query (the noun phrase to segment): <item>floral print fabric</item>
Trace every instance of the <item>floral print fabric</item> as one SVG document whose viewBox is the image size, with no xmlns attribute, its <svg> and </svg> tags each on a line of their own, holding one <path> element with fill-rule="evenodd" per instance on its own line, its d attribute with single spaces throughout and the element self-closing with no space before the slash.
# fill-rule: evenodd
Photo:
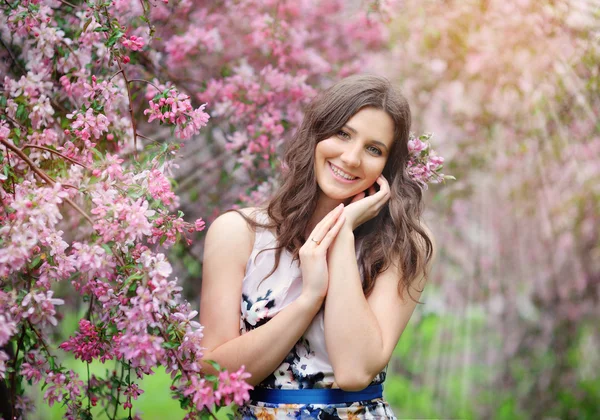
<svg viewBox="0 0 600 420">
<path fill-rule="evenodd" d="M 275 251 L 270 249 L 276 245 L 276 238 L 270 231 L 258 228 L 255 237 L 254 248 L 248 261 L 242 287 L 240 334 L 245 333 L 264 324 L 293 301 L 300 296 L 302 289 L 302 279 L 298 262 L 294 261 L 290 253 L 284 250 L 281 255 L 278 268 L 271 276 L 265 278 L 273 267 Z M 286 389 L 331 388 L 335 381 L 325 345 L 323 311 L 323 307 L 315 317 L 306 331 L 278 368 L 258 386 L 267 388 Z M 376 419 L 395 418 L 388 404 L 382 399 L 329 405 L 317 404 L 273 404 L 251 401 L 238 409 L 235 418 L 254 419 L 285 419 L 289 418 L 302 419 Z M 385 371 L 381 371 L 375 378 L 371 384 L 381 384 L 385 378 Z M 264 221 L 265 214 L 260 213 L 259 221 Z"/>
</svg>

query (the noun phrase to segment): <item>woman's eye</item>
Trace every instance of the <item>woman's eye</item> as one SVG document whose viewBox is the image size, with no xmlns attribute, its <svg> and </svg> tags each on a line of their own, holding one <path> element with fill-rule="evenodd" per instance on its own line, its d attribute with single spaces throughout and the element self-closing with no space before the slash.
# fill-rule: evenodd
<svg viewBox="0 0 600 420">
<path fill-rule="evenodd" d="M 350 135 L 344 131 L 342 130 L 341 130 L 336 134 L 341 137 L 345 139 L 349 139 L 350 137 Z"/>
<path fill-rule="evenodd" d="M 382 155 L 382 154 L 381 150 L 374 146 L 371 146 L 367 148 L 370 151 L 374 154 L 378 155 L 378 156 Z"/>
</svg>

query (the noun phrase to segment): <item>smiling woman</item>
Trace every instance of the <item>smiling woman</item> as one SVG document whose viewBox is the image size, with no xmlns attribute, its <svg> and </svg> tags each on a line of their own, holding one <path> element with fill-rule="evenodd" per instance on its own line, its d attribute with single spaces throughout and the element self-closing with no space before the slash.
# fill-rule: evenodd
<svg viewBox="0 0 600 420">
<path fill-rule="evenodd" d="M 382 172 L 388 157 L 388 151 L 392 147 L 394 139 L 394 120 L 383 110 L 371 107 L 365 107 L 352 116 L 338 133 L 317 143 L 315 154 L 315 172 L 317 183 L 319 187 L 319 203 L 326 208 L 331 208 L 365 190 L 373 185 Z"/>
<path fill-rule="evenodd" d="M 387 80 L 376 76 L 362 75 L 344 79 L 314 99 L 306 111 L 305 119 L 286 149 L 284 160 L 289 169 L 283 176 L 281 187 L 266 207 L 227 212 L 211 225 L 206 238 L 200 320 L 204 326 L 205 360 L 214 360 L 231 371 L 243 365 L 251 374 L 250 383 L 256 387 L 250 401 L 236 411 L 239 418 L 251 418 L 394 418 L 394 414 L 382 396 L 382 388 L 391 354 L 412 314 L 425 282 L 434 251 L 431 233 L 420 221 L 422 191 L 420 185 L 407 175 L 408 146 L 411 117 L 407 102 Z"/>
</svg>

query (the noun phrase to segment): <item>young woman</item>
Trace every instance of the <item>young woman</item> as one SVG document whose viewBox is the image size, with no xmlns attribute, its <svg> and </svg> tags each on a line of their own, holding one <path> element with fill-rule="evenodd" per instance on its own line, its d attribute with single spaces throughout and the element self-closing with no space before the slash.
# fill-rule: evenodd
<svg viewBox="0 0 600 420">
<path fill-rule="evenodd" d="M 281 186 L 267 206 L 225 213 L 213 222 L 206 236 L 199 321 L 204 325 L 205 360 L 212 360 L 233 371 L 243 365 L 252 375 L 248 382 L 255 387 L 249 402 L 237 411 L 238 418 L 395 418 L 381 393 L 388 362 L 421 294 L 434 253 L 432 233 L 420 222 L 422 191 L 420 185 L 407 176 L 408 145 L 411 117 L 408 102 L 384 77 L 360 75 L 344 79 L 322 93 L 309 105 L 303 122 L 285 151 Z"/>
</svg>

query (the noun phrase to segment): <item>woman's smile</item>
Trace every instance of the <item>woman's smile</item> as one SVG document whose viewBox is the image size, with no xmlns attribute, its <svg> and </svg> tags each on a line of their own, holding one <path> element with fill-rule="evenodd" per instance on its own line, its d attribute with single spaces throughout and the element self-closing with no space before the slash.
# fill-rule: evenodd
<svg viewBox="0 0 600 420">
<path fill-rule="evenodd" d="M 335 165 L 328 161 L 333 177 L 341 182 L 346 183 L 353 183 L 359 180 L 359 178 L 350 174 L 339 167 Z"/>
</svg>

